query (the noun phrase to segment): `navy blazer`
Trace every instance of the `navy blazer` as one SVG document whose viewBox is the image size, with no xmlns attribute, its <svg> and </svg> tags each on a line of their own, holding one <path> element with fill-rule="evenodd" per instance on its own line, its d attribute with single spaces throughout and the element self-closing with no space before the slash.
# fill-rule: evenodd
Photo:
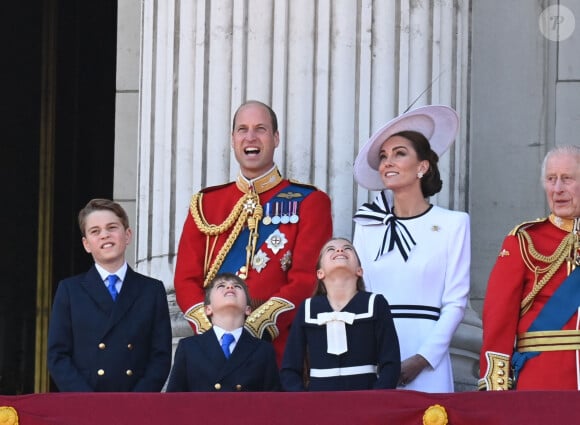
<svg viewBox="0 0 580 425">
<path fill-rule="evenodd" d="M 244 329 L 229 359 L 226 359 L 213 328 L 204 333 L 184 338 L 179 341 L 167 388 L 167 392 L 208 391 L 277 391 L 281 388 L 274 349 L 270 343 L 256 338 Z"/>
<path fill-rule="evenodd" d="M 159 392 L 165 383 L 171 367 L 172 337 L 166 292 L 162 282 L 135 272 L 129 266 L 116 302 L 113 301 L 94 265 L 87 273 L 65 279 L 59 283 L 55 296 L 49 325 L 48 344 L 48 369 L 59 391 Z"/>
</svg>

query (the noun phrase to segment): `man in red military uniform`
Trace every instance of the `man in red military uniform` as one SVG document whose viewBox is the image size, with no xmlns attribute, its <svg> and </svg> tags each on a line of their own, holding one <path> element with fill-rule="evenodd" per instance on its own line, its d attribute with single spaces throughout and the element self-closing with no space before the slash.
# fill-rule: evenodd
<svg viewBox="0 0 580 425">
<path fill-rule="evenodd" d="M 580 146 L 561 146 L 549 151 L 542 166 L 542 177 L 551 213 L 549 217 L 518 225 L 505 239 L 489 279 L 483 310 L 483 344 L 481 354 L 479 388 L 488 390 L 523 389 L 580 389 L 579 351 L 580 347 L 579 315 L 580 301 L 580 224 Z"/>
<path fill-rule="evenodd" d="M 174 280 L 177 302 L 196 333 L 204 332 L 212 326 L 203 311 L 204 288 L 215 275 L 222 272 L 236 273 L 246 281 L 250 294 L 253 311 L 247 319 L 245 326 L 254 336 L 272 341 L 280 363 L 289 329 L 298 305 L 314 292 L 316 281 L 316 265 L 319 251 L 332 234 L 330 200 L 326 194 L 312 186 L 283 179 L 274 161 L 274 152 L 279 143 L 276 115 L 269 106 L 257 101 L 249 101 L 239 107 L 233 118 L 232 145 L 240 170 L 236 181 L 220 186 L 204 189 L 192 197 L 179 245 Z"/>
</svg>

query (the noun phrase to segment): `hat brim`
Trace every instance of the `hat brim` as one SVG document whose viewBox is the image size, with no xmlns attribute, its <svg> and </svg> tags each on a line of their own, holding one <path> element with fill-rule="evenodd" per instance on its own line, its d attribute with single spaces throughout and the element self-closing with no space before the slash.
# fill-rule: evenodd
<svg viewBox="0 0 580 425">
<path fill-rule="evenodd" d="M 393 135 L 403 131 L 415 131 L 421 133 L 428 139 L 431 149 L 440 156 L 446 152 L 455 139 L 459 124 L 459 117 L 455 110 L 447 106 L 441 105 L 427 105 L 407 112 L 393 119 L 376 131 L 361 149 L 354 163 L 354 177 L 359 185 L 369 190 L 381 190 L 385 188 L 378 171 L 380 159 L 379 152 L 384 142 Z"/>
</svg>

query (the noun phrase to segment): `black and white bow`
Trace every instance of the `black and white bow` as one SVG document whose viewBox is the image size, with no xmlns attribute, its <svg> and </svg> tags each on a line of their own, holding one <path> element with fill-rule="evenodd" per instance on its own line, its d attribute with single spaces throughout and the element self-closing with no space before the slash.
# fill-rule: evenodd
<svg viewBox="0 0 580 425">
<path fill-rule="evenodd" d="M 382 242 L 374 261 L 379 259 L 384 253 L 388 243 L 387 252 L 391 252 L 396 245 L 404 260 L 407 261 L 410 252 L 416 244 L 412 236 L 404 224 L 394 216 L 386 195 L 386 191 L 382 191 L 375 199 L 372 203 L 364 203 L 354 215 L 354 221 L 361 225 L 375 225 L 382 222 L 386 227 Z"/>
</svg>

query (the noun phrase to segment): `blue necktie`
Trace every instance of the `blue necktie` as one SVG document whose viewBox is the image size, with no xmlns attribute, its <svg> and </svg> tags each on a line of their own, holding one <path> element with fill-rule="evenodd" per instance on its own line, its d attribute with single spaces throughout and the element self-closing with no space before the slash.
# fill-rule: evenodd
<svg viewBox="0 0 580 425">
<path fill-rule="evenodd" d="M 221 342 L 221 347 L 227 360 L 230 356 L 230 344 L 235 341 L 233 340 L 235 339 L 233 335 L 229 333 L 225 333 L 222 337 Z"/>
<path fill-rule="evenodd" d="M 107 277 L 108 283 L 107 288 L 113 300 L 114 301 L 115 301 L 118 294 L 115 285 L 118 279 L 117 275 L 112 274 Z"/>
</svg>

